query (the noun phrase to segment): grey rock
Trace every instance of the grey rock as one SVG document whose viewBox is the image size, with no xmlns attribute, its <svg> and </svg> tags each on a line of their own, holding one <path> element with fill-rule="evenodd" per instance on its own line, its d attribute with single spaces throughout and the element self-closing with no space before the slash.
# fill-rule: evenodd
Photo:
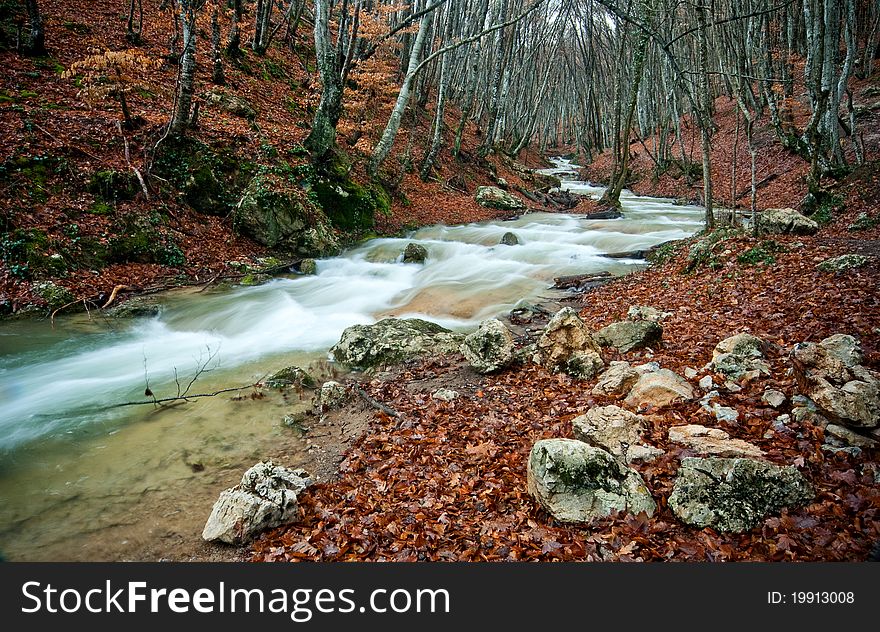
<svg viewBox="0 0 880 632">
<path fill-rule="evenodd" d="M 779 408 L 785 404 L 786 398 L 782 392 L 772 389 L 766 389 L 762 396 L 762 401 L 770 406 L 774 408 Z"/>
<path fill-rule="evenodd" d="M 293 386 L 303 386 L 309 388 L 315 388 L 316 384 L 315 380 L 308 372 L 301 368 L 296 366 L 289 366 L 275 373 L 266 380 L 265 385 L 271 388 L 287 388 Z"/>
<path fill-rule="evenodd" d="M 664 312 L 649 306 L 644 306 L 632 305 L 627 312 L 627 319 L 631 321 L 647 321 L 660 323 L 666 318 L 667 318 L 673 314 L 670 312 Z"/>
<path fill-rule="evenodd" d="M 502 237 L 500 243 L 502 245 L 512 246 L 519 245 L 520 242 L 518 238 L 514 233 L 510 232 L 506 232 Z"/>
<path fill-rule="evenodd" d="M 827 424 L 824 428 L 826 435 L 831 435 L 848 445 L 863 448 L 872 449 L 878 447 L 878 442 L 872 438 L 866 437 L 847 428 L 836 424 Z"/>
<path fill-rule="evenodd" d="M 734 380 L 744 378 L 749 371 L 756 371 L 769 375 L 770 369 L 764 358 L 764 351 L 765 345 L 764 341 L 757 337 L 746 333 L 741 333 L 721 341 L 714 349 L 711 365 L 716 371 Z"/>
<path fill-rule="evenodd" d="M 431 395 L 432 398 L 441 401 L 450 402 L 455 400 L 459 398 L 459 393 L 455 390 L 444 388 L 440 388 Z"/>
<path fill-rule="evenodd" d="M 466 337 L 460 347 L 461 352 L 474 370 L 484 374 L 498 371 L 510 365 L 514 359 L 514 338 L 509 329 L 498 319 L 491 319 L 481 323 L 476 331 Z"/>
<path fill-rule="evenodd" d="M 317 275 L 317 263 L 315 259 L 309 258 L 305 258 L 300 263 L 299 270 L 301 274 L 306 275 Z"/>
<path fill-rule="evenodd" d="M 689 380 L 693 380 L 698 376 L 699 372 L 695 369 L 691 367 L 686 367 L 684 370 L 684 377 Z"/>
<path fill-rule="evenodd" d="M 203 530 L 202 537 L 207 541 L 217 541 L 233 544 L 241 544 L 250 540 L 261 531 L 295 521 L 299 514 L 298 496 L 313 482 L 310 475 L 303 470 L 291 470 L 268 461 L 259 463 L 245 472 L 239 485 L 223 491 L 215 504 Z"/>
<path fill-rule="evenodd" d="M 337 361 L 357 369 L 366 369 L 384 366 L 390 366 L 423 356 L 428 355 L 458 352 L 464 337 L 440 326 L 420 319 L 406 319 L 386 318 L 373 325 L 357 325 L 347 328 L 339 341 L 330 351 Z"/>
<path fill-rule="evenodd" d="M 476 196 L 477 203 L 484 207 L 502 210 L 509 210 L 516 211 L 525 209 L 526 205 L 520 198 L 497 187 L 489 186 L 482 186 L 477 189 Z"/>
<path fill-rule="evenodd" d="M 724 457 L 741 457 L 760 458 L 764 456 L 764 452 L 754 445 L 743 440 L 730 438 L 729 434 L 717 428 L 710 428 L 700 425 L 692 424 L 672 427 L 668 431 L 668 437 L 671 442 L 680 444 L 700 454 L 705 455 Z"/>
<path fill-rule="evenodd" d="M 534 445 L 529 455 L 527 478 L 528 491 L 544 509 L 560 522 L 585 523 L 607 516 L 616 511 L 639 513 L 643 512 L 650 516 L 656 511 L 656 505 L 639 474 L 622 464 L 606 451 L 573 439 L 549 439 L 539 441 Z"/>
<path fill-rule="evenodd" d="M 755 219 L 758 232 L 762 234 L 778 234 L 811 235 L 816 233 L 819 228 L 817 223 L 791 208 L 783 208 L 779 209 L 768 209 L 757 214 Z"/>
<path fill-rule="evenodd" d="M 76 300 L 72 293 L 67 289 L 50 281 L 44 281 L 35 285 L 33 289 L 41 298 L 45 300 L 51 309 L 56 309 L 69 304 Z"/>
<path fill-rule="evenodd" d="M 592 390 L 592 395 L 612 397 L 621 397 L 628 393 L 639 378 L 639 372 L 632 368 L 628 362 L 624 361 L 612 361 L 609 365 L 607 370 L 599 376 L 599 380 Z"/>
<path fill-rule="evenodd" d="M 799 471 L 789 466 L 780 466 L 763 461 L 740 458 L 711 458 L 683 458 L 668 504 L 674 514 L 685 523 L 701 528 L 708 527 L 727 532 L 744 532 L 757 526 L 769 515 L 777 513 L 784 508 L 803 505 L 813 498 L 812 487 Z"/>
<path fill-rule="evenodd" d="M 698 386 L 705 391 L 711 390 L 715 386 L 711 375 L 707 375 L 700 379 L 698 383 Z"/>
<path fill-rule="evenodd" d="M 647 347 L 658 343 L 662 337 L 663 329 L 659 324 L 653 321 L 618 321 L 607 326 L 594 333 L 593 337 L 600 346 L 607 347 L 613 347 L 624 353 L 636 349 Z"/>
<path fill-rule="evenodd" d="M 694 399 L 693 387 L 687 381 L 668 369 L 660 369 L 659 371 L 645 374 L 640 377 L 627 396 L 623 403 L 632 409 L 645 404 L 656 408 L 662 408 L 679 401 L 689 401 Z"/>
<path fill-rule="evenodd" d="M 257 112 L 251 103 L 245 99 L 236 95 L 232 95 L 217 91 L 209 91 L 203 95 L 205 102 L 218 107 L 223 110 L 233 115 L 250 120 L 254 120 L 257 116 Z"/>
<path fill-rule="evenodd" d="M 645 427 L 645 418 L 614 405 L 601 407 L 595 407 L 572 420 L 573 431 L 575 438 L 591 445 L 605 449 L 616 457 L 621 458 L 626 456 L 629 446 L 633 446 L 641 443 Z"/>
<path fill-rule="evenodd" d="M 422 245 L 415 243 L 409 243 L 405 248 L 403 254 L 403 263 L 423 263 L 426 261 L 428 254 L 427 249 Z"/>
<path fill-rule="evenodd" d="M 871 257 L 855 254 L 848 254 L 830 258 L 825 260 L 816 265 L 817 271 L 840 274 L 866 266 L 872 259 Z"/>
</svg>

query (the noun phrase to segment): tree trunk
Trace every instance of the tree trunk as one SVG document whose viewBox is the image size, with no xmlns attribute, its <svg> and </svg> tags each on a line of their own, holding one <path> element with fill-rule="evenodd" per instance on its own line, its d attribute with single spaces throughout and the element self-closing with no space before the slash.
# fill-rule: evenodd
<svg viewBox="0 0 880 632">
<path fill-rule="evenodd" d="M 242 0 L 232 0 L 232 6 L 233 10 L 232 23 L 226 47 L 226 51 L 229 56 L 234 58 L 241 56 L 241 43 L 240 26 L 243 15 Z"/>
<path fill-rule="evenodd" d="M 196 70 L 196 44 L 197 30 L 196 19 L 201 2 L 197 8 L 193 0 L 180 0 L 180 21 L 183 37 L 183 48 L 177 85 L 176 101 L 170 125 L 170 134 L 184 134 L 191 123 L 191 114 L 194 91 L 194 85 Z"/>
<path fill-rule="evenodd" d="M 212 82 L 217 85 L 221 85 L 225 84 L 225 78 L 221 48 L 221 32 L 219 22 L 219 7 L 215 5 L 212 15 L 212 54 L 213 58 L 212 77 Z"/>
<path fill-rule="evenodd" d="M 39 57 L 47 54 L 45 46 L 45 32 L 42 17 L 38 5 L 37 0 L 27 0 L 25 1 L 30 27 L 29 41 L 26 47 L 25 52 L 30 55 Z"/>
<path fill-rule="evenodd" d="M 336 51 L 332 41 L 329 26 L 331 5 L 330 0 L 316 0 L 314 33 L 316 49 L 317 65 L 323 86 L 319 105 L 313 120 L 311 132 L 305 142 L 305 147 L 312 153 L 313 159 L 320 160 L 334 146 L 336 134 L 336 126 L 341 115 L 343 89 Z"/>
</svg>

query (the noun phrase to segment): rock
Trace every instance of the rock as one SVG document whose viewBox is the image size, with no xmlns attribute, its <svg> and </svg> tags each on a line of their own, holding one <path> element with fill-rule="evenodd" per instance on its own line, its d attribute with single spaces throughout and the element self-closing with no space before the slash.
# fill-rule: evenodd
<svg viewBox="0 0 880 632">
<path fill-rule="evenodd" d="M 547 439 L 536 442 L 531 451 L 528 460 L 527 483 L 528 491 L 544 509 L 560 522 L 585 523 L 607 516 L 616 511 L 644 512 L 650 517 L 656 510 L 656 505 L 639 474 L 621 464 L 608 452 L 573 439 Z"/>
<path fill-rule="evenodd" d="M 209 104 L 214 105 L 227 112 L 233 115 L 250 120 L 254 120 L 257 116 L 257 112 L 251 103 L 245 99 L 238 96 L 228 94 L 217 91 L 209 91 L 203 95 L 205 102 Z"/>
<path fill-rule="evenodd" d="M 785 404 L 786 398 L 782 392 L 772 389 L 766 389 L 762 396 L 762 401 L 770 406 L 774 408 L 779 408 Z"/>
<path fill-rule="evenodd" d="M 465 338 L 460 348 L 461 352 L 474 370 L 484 374 L 501 370 L 511 364 L 514 359 L 514 338 L 509 329 L 498 319 L 491 319 L 481 323 L 477 330 Z"/>
<path fill-rule="evenodd" d="M 386 318 L 373 325 L 355 325 L 345 330 L 340 340 L 330 351 L 336 360 L 353 368 L 364 369 L 397 364 L 422 356 L 446 353 L 457 353 L 464 337 L 436 324 L 419 319 L 406 319 Z"/>
<path fill-rule="evenodd" d="M 551 318 L 537 342 L 536 362 L 554 371 L 561 371 L 583 379 L 589 379 L 604 365 L 599 354 L 599 348 L 584 324 L 572 308 L 564 308 Z M 595 371 L 590 375 L 591 370 Z"/>
<path fill-rule="evenodd" d="M 307 431 L 309 428 L 304 424 L 310 419 L 315 419 L 314 414 L 310 411 L 303 411 L 285 415 L 282 419 L 282 423 L 285 427 L 299 430 L 303 432 Z"/>
<path fill-rule="evenodd" d="M 686 458 L 682 460 L 668 504 L 675 515 L 685 523 L 701 528 L 707 527 L 726 532 L 743 532 L 760 524 L 766 516 L 777 513 L 784 508 L 803 505 L 813 498 L 813 491 L 808 481 L 794 468 L 751 459 L 710 457 L 706 458 Z"/>
<path fill-rule="evenodd" d="M 791 208 L 783 208 L 781 209 L 768 209 L 756 215 L 757 231 L 762 234 L 778 234 L 811 235 L 816 233 L 819 228 L 817 223 Z"/>
<path fill-rule="evenodd" d="M 711 364 L 714 370 L 734 380 L 742 378 L 747 372 L 755 370 L 765 374 L 770 372 L 769 366 L 764 359 L 764 351 L 765 345 L 764 341 L 757 337 L 746 333 L 741 333 L 721 341 L 714 349 Z"/>
<path fill-rule="evenodd" d="M 743 440 L 730 438 L 729 434 L 719 429 L 692 424 L 693 425 L 676 426 L 669 429 L 668 437 L 671 442 L 680 444 L 700 454 L 723 457 L 743 457 L 760 458 L 764 456 L 764 452 L 754 445 Z"/>
<path fill-rule="evenodd" d="M 634 369 L 640 376 L 649 373 L 654 373 L 660 371 L 661 367 L 659 363 L 655 361 L 650 362 L 635 366 Z"/>
<path fill-rule="evenodd" d="M 846 444 L 852 446 L 871 449 L 875 448 L 879 445 L 877 441 L 859 434 L 845 427 L 835 424 L 829 424 L 824 427 L 826 435 L 832 435 Z"/>
<path fill-rule="evenodd" d="M 629 446 L 627 453 L 626 454 L 626 461 L 629 463 L 640 462 L 647 463 L 655 460 L 666 453 L 664 450 L 652 446 L 640 444 Z"/>
<path fill-rule="evenodd" d="M 423 263 L 426 261 L 428 254 L 427 249 L 422 245 L 415 243 L 409 243 L 406 247 L 403 253 L 403 263 Z"/>
<path fill-rule="evenodd" d="M 719 422 L 728 423 L 733 423 L 737 421 L 739 417 L 738 411 L 734 408 L 722 406 L 717 403 L 713 403 L 711 407 L 711 411 Z"/>
<path fill-rule="evenodd" d="M 792 349 L 791 358 L 799 390 L 812 401 L 822 415 L 839 424 L 857 428 L 873 428 L 880 425 L 880 375 L 858 364 L 862 359 L 861 349 L 853 337 L 837 335 L 825 339 L 820 343 L 799 343 Z"/>
<path fill-rule="evenodd" d="M 310 258 L 306 258 L 301 261 L 299 267 L 299 272 L 304 275 L 317 275 L 317 263 L 315 259 Z"/>
<path fill-rule="evenodd" d="M 245 189 L 233 215 L 233 225 L 235 230 L 251 238 L 259 244 L 272 248 L 280 248 L 291 253 L 309 257 L 336 253 L 339 249 L 339 244 L 326 213 L 306 199 L 288 179 L 270 172 L 254 177 Z"/>
<path fill-rule="evenodd" d="M 342 407 L 349 398 L 350 394 L 347 388 L 341 384 L 335 381 L 328 381 L 322 385 L 317 398 L 317 409 L 324 412 Z"/>
<path fill-rule="evenodd" d="M 477 203 L 484 207 L 505 210 L 517 211 L 526 209 L 526 205 L 522 200 L 510 193 L 506 192 L 500 188 L 491 186 L 482 186 L 477 189 L 476 196 Z"/>
<path fill-rule="evenodd" d="M 664 312 L 648 306 L 638 306 L 634 305 L 629 308 L 627 314 L 627 319 L 631 321 L 647 321 L 659 323 L 666 318 L 672 315 L 672 312 Z"/>
<path fill-rule="evenodd" d="M 454 400 L 459 398 L 459 394 L 457 391 L 445 388 L 440 388 L 432 394 L 431 398 L 441 401 L 450 402 Z"/>
<path fill-rule="evenodd" d="M 644 428 L 644 418 L 624 409 L 614 405 L 595 407 L 572 420 L 573 431 L 576 439 L 597 447 L 601 447 L 614 455 L 620 457 L 624 455 L 625 446 L 634 445 L 640 443 Z"/>
<path fill-rule="evenodd" d="M 67 289 L 50 281 L 44 281 L 35 285 L 33 289 L 48 305 L 49 309 L 56 309 L 69 304 L 76 300 L 72 293 Z"/>
<path fill-rule="evenodd" d="M 866 266 L 871 261 L 871 257 L 855 254 L 844 255 L 828 259 L 816 265 L 817 270 L 823 272 L 839 274 Z"/>
<path fill-rule="evenodd" d="M 698 383 L 698 386 L 705 391 L 708 391 L 715 387 L 712 376 L 708 375 L 700 379 Z"/>
<path fill-rule="evenodd" d="M 694 399 L 693 387 L 687 381 L 668 369 L 661 369 L 658 371 L 645 374 L 640 377 L 629 393 L 624 401 L 625 405 L 631 408 L 648 405 L 658 409 L 679 401 L 689 401 Z"/>
<path fill-rule="evenodd" d="M 593 335 L 594 340 L 602 347 L 614 347 L 623 353 L 636 349 L 646 347 L 657 343 L 661 340 L 663 331 L 661 326 L 653 321 L 619 321 L 602 328 Z"/>
<path fill-rule="evenodd" d="M 291 366 L 283 369 L 277 372 L 268 378 L 265 383 L 269 388 L 286 388 L 292 386 L 303 386 L 309 388 L 316 388 L 316 383 L 313 377 L 307 372 L 299 367 Z"/>
<path fill-rule="evenodd" d="M 610 207 L 605 209 L 586 213 L 581 216 L 581 219 L 590 220 L 602 220 L 619 219 L 623 217 L 623 214 L 620 209 L 614 207 Z"/>
<path fill-rule="evenodd" d="M 500 243 L 502 245 L 512 246 L 520 244 L 518 237 L 514 233 L 510 232 L 506 232 L 502 237 Z"/>
<path fill-rule="evenodd" d="M 632 368 L 628 362 L 622 361 L 612 361 L 607 370 L 599 376 L 599 381 L 592 390 L 592 395 L 612 397 L 621 397 L 628 393 L 639 378 L 639 372 Z"/>
<path fill-rule="evenodd" d="M 231 544 L 241 544 L 250 540 L 261 531 L 292 522 L 299 516 L 298 496 L 313 482 L 310 475 L 303 470 L 291 470 L 268 461 L 259 463 L 245 472 L 239 485 L 223 491 L 215 504 L 201 536 L 207 541 L 219 541 Z"/>
<path fill-rule="evenodd" d="M 697 370 L 691 367 L 686 367 L 684 370 L 684 377 L 689 380 L 695 379 L 699 373 Z"/>
</svg>

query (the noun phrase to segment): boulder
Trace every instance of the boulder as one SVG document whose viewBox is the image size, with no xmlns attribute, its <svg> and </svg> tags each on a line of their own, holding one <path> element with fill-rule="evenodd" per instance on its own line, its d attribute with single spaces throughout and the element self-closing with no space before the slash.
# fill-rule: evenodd
<svg viewBox="0 0 880 632">
<path fill-rule="evenodd" d="M 848 254 L 831 258 L 816 265 L 817 271 L 840 274 L 848 271 L 866 266 L 871 261 L 871 257 L 855 254 Z"/>
<path fill-rule="evenodd" d="M 432 399 L 435 399 L 441 401 L 449 402 L 459 398 L 459 393 L 455 390 L 444 388 L 440 388 L 431 395 Z"/>
<path fill-rule="evenodd" d="M 510 232 L 506 232 L 502 237 L 500 243 L 501 245 L 514 246 L 520 244 L 518 237 L 514 233 Z"/>
<path fill-rule="evenodd" d="M 592 395 L 611 397 L 621 397 L 628 393 L 639 378 L 640 374 L 638 371 L 630 366 L 629 362 L 621 361 L 612 361 L 606 371 L 599 376 L 599 381 L 592 390 Z"/>
<path fill-rule="evenodd" d="M 271 460 L 257 464 L 246 471 L 239 485 L 223 491 L 215 504 L 204 528 L 202 536 L 206 541 L 218 541 L 230 544 L 241 544 L 250 540 L 261 531 L 292 522 L 298 517 L 299 511 L 298 497 L 312 482 L 310 475 L 303 470 L 293 470 L 274 464 Z"/>
<path fill-rule="evenodd" d="M 616 457 L 628 460 L 630 446 L 640 445 L 645 428 L 645 418 L 614 405 L 601 407 L 595 407 L 572 420 L 572 425 L 575 438 L 588 444 L 605 449 Z"/>
<path fill-rule="evenodd" d="M 880 374 L 861 366 L 862 353 L 857 341 L 850 336 L 834 335 L 818 343 L 798 343 L 792 350 L 791 359 L 799 389 L 803 395 L 813 401 L 820 414 L 841 425 L 859 428 L 874 428 L 880 425 Z"/>
<path fill-rule="evenodd" d="M 483 374 L 499 371 L 513 362 L 514 358 L 514 338 L 509 329 L 498 319 L 491 319 L 481 323 L 477 330 L 465 338 L 460 348 L 461 352 L 474 370 Z"/>
<path fill-rule="evenodd" d="M 373 325 L 355 325 L 346 329 L 340 340 L 330 351 L 336 360 L 353 368 L 364 369 L 397 364 L 425 355 L 458 352 L 464 336 L 452 332 L 439 325 L 419 319 L 406 319 L 386 318 Z"/>
<path fill-rule="evenodd" d="M 319 411 L 324 412 L 342 407 L 349 398 L 350 393 L 346 387 L 335 381 L 328 381 L 322 385 L 317 397 L 316 407 Z"/>
<path fill-rule="evenodd" d="M 599 348 L 585 325 L 572 308 L 563 308 L 551 318 L 537 342 L 536 362 L 556 372 L 560 371 L 581 379 L 590 379 L 604 364 L 601 359 Z"/>
<path fill-rule="evenodd" d="M 641 320 L 639 321 L 621 321 L 612 323 L 596 332 L 593 337 L 600 346 L 617 348 L 622 353 L 656 344 L 662 339 L 663 328 L 656 321 Z"/>
<path fill-rule="evenodd" d="M 720 429 L 704 427 L 700 425 L 692 424 L 688 425 L 671 427 L 668 431 L 668 437 L 671 442 L 680 444 L 700 454 L 722 457 L 736 457 L 759 458 L 764 457 L 764 452 L 754 445 L 743 440 L 730 438 L 729 434 Z"/>
<path fill-rule="evenodd" d="M 237 231 L 270 248 L 277 248 L 307 257 L 334 254 L 339 251 L 339 243 L 327 217 L 321 209 L 315 206 L 287 179 L 271 172 L 255 176 L 245 189 L 233 215 L 233 226 Z"/>
<path fill-rule="evenodd" d="M 299 265 L 299 272 L 304 275 L 317 275 L 317 263 L 315 259 L 310 258 L 306 258 L 301 261 Z"/>
<path fill-rule="evenodd" d="M 784 393 L 774 389 L 766 389 L 762 396 L 762 402 L 763 402 L 774 408 L 779 408 L 785 404 L 786 400 Z"/>
<path fill-rule="evenodd" d="M 291 366 L 283 369 L 277 372 L 268 378 L 265 383 L 269 388 L 285 388 L 293 386 L 303 386 L 309 388 L 316 388 L 316 383 L 313 377 L 307 372 L 299 367 Z"/>
<path fill-rule="evenodd" d="M 815 234 L 819 228 L 817 223 L 791 208 L 781 208 L 779 209 L 768 209 L 756 214 L 757 231 L 761 234 L 777 234 L 810 235 Z"/>
<path fill-rule="evenodd" d="M 770 374 L 770 369 L 765 360 L 764 351 L 766 344 L 762 339 L 747 333 L 740 333 L 719 342 L 714 349 L 711 364 L 714 370 L 734 380 L 742 378 L 752 371 L 756 371 L 760 374 Z"/>
<path fill-rule="evenodd" d="M 673 372 L 667 369 L 661 369 L 657 371 L 641 375 L 623 402 L 630 408 L 635 408 L 639 406 L 648 405 L 654 408 L 662 408 L 676 402 L 693 400 L 695 395 L 691 384 Z"/>
<path fill-rule="evenodd" d="M 616 460 L 609 452 L 572 439 L 547 439 L 536 442 L 531 451 L 528 459 L 527 482 L 528 491 L 544 509 L 560 522 L 585 523 L 607 516 L 616 511 L 643 512 L 650 516 L 656 511 L 656 505 L 639 474 Z"/>
<path fill-rule="evenodd" d="M 68 289 L 49 281 L 44 281 L 35 285 L 33 289 L 48 305 L 52 309 L 56 309 L 69 304 L 76 300 L 73 294 Z"/>
<path fill-rule="evenodd" d="M 404 250 L 403 255 L 403 263 L 423 263 L 426 261 L 428 254 L 427 249 L 422 245 L 415 243 L 409 243 Z"/>
<path fill-rule="evenodd" d="M 213 105 L 235 116 L 250 120 L 254 120 L 257 116 L 257 112 L 251 103 L 245 99 L 236 95 L 232 95 L 217 91 L 208 91 L 203 96 L 206 103 Z"/>
<path fill-rule="evenodd" d="M 878 447 L 878 442 L 872 438 L 861 435 L 845 427 L 835 424 L 827 424 L 824 429 L 826 438 L 833 437 L 844 444 L 855 447 L 872 449 Z"/>
<path fill-rule="evenodd" d="M 649 306 L 640 306 L 634 305 L 629 308 L 627 314 L 627 319 L 631 321 L 647 321 L 659 323 L 673 314 L 670 312 L 664 312 Z"/>
<path fill-rule="evenodd" d="M 482 186 L 477 189 L 476 196 L 477 203 L 484 207 L 502 210 L 510 210 L 514 211 L 523 210 L 527 207 L 522 200 L 512 194 L 505 191 L 500 188 L 491 186 Z"/>
<path fill-rule="evenodd" d="M 813 491 L 808 481 L 794 468 L 751 459 L 710 457 L 706 458 L 686 458 L 682 460 L 668 504 L 675 515 L 685 523 L 701 528 L 710 527 L 719 531 L 742 532 L 753 528 L 761 523 L 766 516 L 777 513 L 784 508 L 801 506 L 813 498 Z"/>
</svg>

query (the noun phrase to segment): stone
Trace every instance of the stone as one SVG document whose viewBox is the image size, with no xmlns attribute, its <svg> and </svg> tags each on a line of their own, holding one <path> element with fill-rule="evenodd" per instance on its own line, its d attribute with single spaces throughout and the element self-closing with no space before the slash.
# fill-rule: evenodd
<svg viewBox="0 0 880 632">
<path fill-rule="evenodd" d="M 403 263 L 423 263 L 426 261 L 428 254 L 427 249 L 422 245 L 415 243 L 409 243 L 404 250 L 403 255 Z"/>
<path fill-rule="evenodd" d="M 512 246 L 519 245 L 520 242 L 518 238 L 514 233 L 510 232 L 506 232 L 502 237 L 500 243 L 502 245 Z"/>
<path fill-rule="evenodd" d="M 621 397 L 628 393 L 639 378 L 640 373 L 630 366 L 629 362 L 623 361 L 612 361 L 609 365 L 607 370 L 599 376 L 599 380 L 592 390 L 592 395 L 611 397 Z"/>
<path fill-rule="evenodd" d="M 299 515 L 298 496 L 313 482 L 311 476 L 303 470 L 293 470 L 273 464 L 272 460 L 256 464 L 245 472 L 239 485 L 223 491 L 215 504 L 203 530 L 202 536 L 205 541 L 218 541 L 230 544 L 242 544 L 249 541 L 261 531 L 293 522 Z"/>
<path fill-rule="evenodd" d="M 693 380 L 698 376 L 699 372 L 695 369 L 691 367 L 686 367 L 684 370 L 684 377 L 689 380 Z"/>
<path fill-rule="evenodd" d="M 708 391 L 715 387 L 712 376 L 708 375 L 700 379 L 698 383 L 698 386 L 705 391 Z"/>
<path fill-rule="evenodd" d="M 256 119 L 258 113 L 250 102 L 241 97 L 217 91 L 208 91 L 203 96 L 206 103 L 216 106 L 225 111 L 231 114 L 248 120 L 252 120 Z"/>
<path fill-rule="evenodd" d="M 507 367 L 514 361 L 514 340 L 513 335 L 507 327 L 498 319 L 491 319 L 481 323 L 476 331 L 466 336 L 460 348 L 461 352 L 474 370 L 483 374 L 495 372 Z"/>
<path fill-rule="evenodd" d="M 667 318 L 673 314 L 670 312 L 664 312 L 649 306 L 642 306 L 632 305 L 627 312 L 627 319 L 631 321 L 647 321 L 659 323 L 666 318 Z"/>
<path fill-rule="evenodd" d="M 527 471 L 527 487 L 529 492 L 541 506 L 557 520 L 567 523 L 588 523 L 617 511 L 653 515 L 657 508 L 640 475 L 634 470 L 623 465 L 606 451 L 573 439 L 547 439 L 536 442 L 529 455 Z"/>
<path fill-rule="evenodd" d="M 597 370 L 604 366 L 600 354 L 600 350 L 584 323 L 573 309 L 566 307 L 555 314 L 547 324 L 536 344 L 535 362 L 557 372 L 573 372 L 583 379 L 589 379 L 592 375 L 585 377 L 591 368 Z"/>
<path fill-rule="evenodd" d="M 668 437 L 671 442 L 680 444 L 700 454 L 722 457 L 739 457 L 760 458 L 764 456 L 764 452 L 754 445 L 743 440 L 730 438 L 729 434 L 722 430 L 715 428 L 709 428 L 701 425 L 692 424 L 688 425 L 671 427 L 668 431 Z"/>
<path fill-rule="evenodd" d="M 348 401 L 350 394 L 347 388 L 338 382 L 334 381 L 327 381 L 321 387 L 318 393 L 316 403 L 316 407 L 319 411 L 324 412 L 342 407 Z"/>
<path fill-rule="evenodd" d="M 782 392 L 774 389 L 766 389 L 762 396 L 762 402 L 763 402 L 774 408 L 779 408 L 785 404 L 786 398 Z"/>
<path fill-rule="evenodd" d="M 695 396 L 692 385 L 669 369 L 661 369 L 655 372 L 645 374 L 640 377 L 629 393 L 624 401 L 625 405 L 631 408 L 648 405 L 654 408 L 663 408 L 676 402 L 693 400 Z"/>
<path fill-rule="evenodd" d="M 295 366 L 291 366 L 282 369 L 266 379 L 265 385 L 271 388 L 287 388 L 293 386 L 303 386 L 309 388 L 316 388 L 316 383 L 313 377 L 302 368 Z"/>
<path fill-rule="evenodd" d="M 489 186 L 482 186 L 477 189 L 476 198 L 477 203 L 484 207 L 502 210 L 516 211 L 525 210 L 526 206 L 522 200 L 514 195 L 497 187 Z"/>
<path fill-rule="evenodd" d="M 311 257 L 335 254 L 340 248 L 338 240 L 327 216 L 322 210 L 304 198 L 299 187 L 286 178 L 272 172 L 268 172 L 254 177 L 245 189 L 233 212 L 233 227 L 238 232 L 269 248 L 277 248 L 306 257 Z"/>
<path fill-rule="evenodd" d="M 594 333 L 593 337 L 600 346 L 617 348 L 620 352 L 625 353 L 632 350 L 647 347 L 660 342 L 663 332 L 662 327 L 655 321 L 618 321 L 607 326 Z"/>
<path fill-rule="evenodd" d="M 408 319 L 386 318 L 372 325 L 355 325 L 346 329 L 340 340 L 330 351 L 337 361 L 356 369 L 368 369 L 383 366 L 390 366 L 423 356 L 458 352 L 464 336 L 453 332 L 436 324 L 419 319 Z"/>
<path fill-rule="evenodd" d="M 769 375 L 770 369 L 764 358 L 764 351 L 765 345 L 764 341 L 757 337 L 747 333 L 740 333 L 719 342 L 714 349 L 711 364 L 714 370 L 734 380 L 740 379 L 750 371 L 756 370 Z"/>
<path fill-rule="evenodd" d="M 52 309 L 57 309 L 63 306 L 68 305 L 76 300 L 72 293 L 67 289 L 50 281 L 44 281 L 35 285 L 33 289 L 48 305 Z"/>
<path fill-rule="evenodd" d="M 711 411 L 718 421 L 725 423 L 733 423 L 737 421 L 739 417 L 738 411 L 734 408 L 722 406 L 717 403 L 713 403 L 711 407 Z"/>
<path fill-rule="evenodd" d="M 601 407 L 595 407 L 572 420 L 573 431 L 575 438 L 588 444 L 602 448 L 619 458 L 625 458 L 628 447 L 641 443 L 642 438 L 645 428 L 645 418 L 614 405 Z"/>
<path fill-rule="evenodd" d="M 304 275 L 317 275 L 317 263 L 315 259 L 310 258 L 306 258 L 301 261 L 299 267 L 299 272 Z"/>
<path fill-rule="evenodd" d="M 655 460 L 666 453 L 664 450 L 649 445 L 637 444 L 629 447 L 626 453 L 626 462 L 630 463 L 639 462 L 647 463 Z"/>
<path fill-rule="evenodd" d="M 848 445 L 863 448 L 872 449 L 878 447 L 878 441 L 855 432 L 845 427 L 835 424 L 827 424 L 824 429 L 826 436 L 831 435 Z"/>
<path fill-rule="evenodd" d="M 459 398 L 459 394 L 457 391 L 445 388 L 440 388 L 431 395 L 432 399 L 446 402 L 450 402 Z"/>
<path fill-rule="evenodd" d="M 668 504 L 676 516 L 687 524 L 701 528 L 707 527 L 726 532 L 743 532 L 758 526 L 766 517 L 785 508 L 801 506 L 813 498 L 812 487 L 799 471 L 790 466 L 780 466 L 764 461 L 741 458 L 691 458 L 682 459 Z"/>
<path fill-rule="evenodd" d="M 790 356 L 800 392 L 814 402 L 819 413 L 837 424 L 857 428 L 874 428 L 880 426 L 880 374 L 866 368 L 859 363 L 862 359 L 861 349 L 853 337 L 837 335 L 827 338 L 819 343 L 800 343 L 794 346 Z"/>
<path fill-rule="evenodd" d="M 817 223 L 791 208 L 783 208 L 779 209 L 767 209 L 757 214 L 755 219 L 757 231 L 761 234 L 777 234 L 810 235 L 815 234 L 819 228 Z"/>
<path fill-rule="evenodd" d="M 816 269 L 823 272 L 839 274 L 843 273 L 866 266 L 871 261 L 871 257 L 855 254 L 846 254 L 825 260 L 816 265 Z"/>
</svg>

